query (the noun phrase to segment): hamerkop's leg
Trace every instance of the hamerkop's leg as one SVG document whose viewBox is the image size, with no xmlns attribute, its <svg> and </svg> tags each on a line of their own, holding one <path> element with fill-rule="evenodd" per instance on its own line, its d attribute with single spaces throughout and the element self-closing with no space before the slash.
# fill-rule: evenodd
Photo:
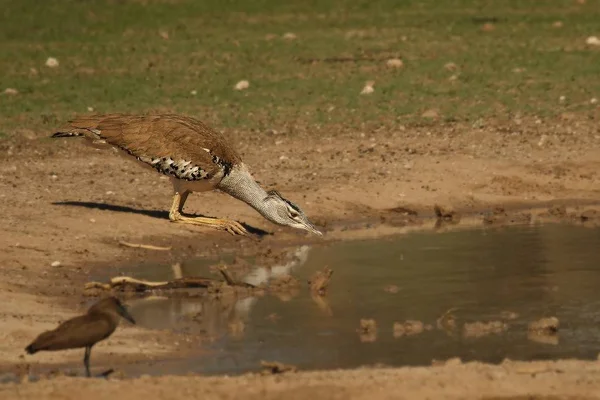
<svg viewBox="0 0 600 400">
<path fill-rule="evenodd" d="M 86 370 L 86 375 L 87 377 L 91 377 L 91 375 L 89 365 L 90 358 L 91 352 L 91 346 L 87 346 L 85 349 L 84 363 Z"/>
<path fill-rule="evenodd" d="M 179 192 L 175 192 L 169 215 L 169 219 L 173 222 L 184 223 L 210 227 L 221 230 L 225 230 L 232 234 L 245 235 L 249 233 L 247 231 L 242 225 L 235 221 L 223 219 L 203 217 L 186 217 L 181 214 L 184 204 L 189 192 L 184 192 L 181 195 Z"/>
</svg>

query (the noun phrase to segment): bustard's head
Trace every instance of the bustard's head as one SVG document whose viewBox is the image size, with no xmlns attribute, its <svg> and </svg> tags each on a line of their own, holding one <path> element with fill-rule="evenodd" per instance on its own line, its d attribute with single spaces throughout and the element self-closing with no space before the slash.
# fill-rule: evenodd
<svg viewBox="0 0 600 400">
<path fill-rule="evenodd" d="M 303 212 L 298 206 L 283 197 L 275 190 L 267 191 L 267 196 L 263 201 L 264 203 L 262 208 L 263 216 L 272 222 L 277 224 L 305 230 L 320 236 L 323 234 L 320 231 L 316 229 Z"/>
</svg>

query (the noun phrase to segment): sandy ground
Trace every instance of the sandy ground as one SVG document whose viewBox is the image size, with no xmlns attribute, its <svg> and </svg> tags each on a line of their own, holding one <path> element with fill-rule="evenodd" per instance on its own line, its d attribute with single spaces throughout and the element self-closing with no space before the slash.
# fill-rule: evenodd
<svg viewBox="0 0 600 400">
<path fill-rule="evenodd" d="M 506 208 L 508 216 L 491 222 L 504 222 L 556 218 L 592 222 L 597 217 L 591 211 L 600 201 L 600 130 L 592 120 L 577 120 L 567 116 L 554 121 L 516 120 L 479 127 L 456 125 L 382 131 L 347 133 L 281 135 L 229 132 L 258 180 L 267 188 L 275 188 L 300 206 L 326 233 L 323 239 L 271 225 L 247 206 L 221 193 L 193 194 L 186 205 L 186 212 L 233 218 L 272 233 L 258 241 L 204 229 L 169 223 L 166 211 L 171 203 L 171 186 L 167 179 L 109 152 L 95 150 L 74 139 L 47 140 L 47 132 L 36 132 L 25 138 L 4 140 L 0 145 L 0 197 L 4 217 L 0 221 L 0 322 L 0 370 L 16 370 L 39 364 L 81 362 L 81 351 L 24 355 L 23 348 L 41 331 L 55 326 L 57 322 L 86 310 L 82 287 L 95 268 L 154 259 L 170 262 L 191 255 L 217 254 L 223 247 L 252 253 L 292 243 L 313 243 L 378 236 L 434 226 L 432 218 L 435 203 L 465 215 L 459 224 L 483 224 L 484 214 L 500 206 Z M 472 369 L 462 366 L 457 370 L 404 369 L 396 371 L 330 373 L 331 381 L 314 374 L 298 375 L 277 383 L 275 379 L 243 378 L 231 382 L 231 394 L 220 383 L 206 397 L 234 397 L 235 390 L 244 390 L 257 396 L 270 386 L 296 399 L 326 390 L 334 398 L 357 386 L 351 375 L 365 373 L 364 388 L 355 390 L 356 398 L 366 397 L 373 387 L 381 388 L 382 397 L 421 387 L 428 377 L 445 382 L 444 390 L 459 389 L 463 384 L 502 370 L 482 365 Z M 201 339 L 164 332 L 150 332 L 123 324 L 115 335 L 95 349 L 94 358 L 100 365 L 109 355 L 112 362 L 151 359 L 196 348 Z M 525 393 L 532 384 L 543 379 L 569 393 L 576 394 L 593 384 L 594 364 L 581 364 L 581 387 L 576 386 L 578 369 L 565 366 L 565 372 L 532 376 L 515 374 L 486 380 L 481 389 L 506 394 Z M 192 388 L 211 389 L 213 380 L 167 377 L 148 380 L 137 380 L 128 385 L 72 380 L 73 390 L 93 390 L 98 399 L 106 397 L 124 388 L 140 396 L 161 386 L 175 384 L 182 395 Z M 58 381 L 25 385 L 18 390 L 23 397 L 54 391 Z M 172 247 L 171 251 L 161 252 L 118 246 L 119 240 Z M 506 379 L 524 387 L 513 393 L 507 392 Z M 549 214 L 546 209 L 563 204 L 568 209 Z M 542 385 L 538 393 L 557 393 Z"/>
<path fill-rule="evenodd" d="M 343 371 L 318 371 L 272 376 L 246 375 L 238 377 L 220 377 L 210 378 L 194 376 L 177 377 L 167 376 L 158 378 L 146 377 L 126 381 L 76 378 L 60 378 L 32 383 L 0 385 L 0 396 L 4 399 L 77 399 L 84 398 L 92 400 L 117 398 L 138 399 L 144 398 L 165 399 L 194 398 L 200 396 L 204 399 L 312 399 L 486 399 L 600 399 L 600 363 L 564 360 L 559 362 L 506 362 L 498 366 L 472 363 L 449 362 L 443 366 L 388 369 L 375 369 L 367 368 Z"/>
</svg>

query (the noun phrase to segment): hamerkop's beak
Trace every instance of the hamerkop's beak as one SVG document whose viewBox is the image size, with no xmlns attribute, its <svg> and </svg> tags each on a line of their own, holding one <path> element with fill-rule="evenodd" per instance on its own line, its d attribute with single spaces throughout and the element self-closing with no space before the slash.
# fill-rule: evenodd
<svg viewBox="0 0 600 400">
<path fill-rule="evenodd" d="M 122 317 L 128 321 L 133 324 L 137 324 L 136 323 L 134 319 L 128 311 L 126 307 L 121 305 L 118 310 L 119 313 Z"/>
</svg>

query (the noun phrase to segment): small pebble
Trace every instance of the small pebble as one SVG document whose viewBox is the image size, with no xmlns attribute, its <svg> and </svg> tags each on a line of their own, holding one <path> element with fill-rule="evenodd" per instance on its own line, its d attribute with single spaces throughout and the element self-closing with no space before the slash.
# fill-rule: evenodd
<svg viewBox="0 0 600 400">
<path fill-rule="evenodd" d="M 388 59 L 386 63 L 387 66 L 393 68 L 402 68 L 404 65 L 402 60 L 401 59 L 397 59 L 393 58 L 395 59 Z"/>
<path fill-rule="evenodd" d="M 11 95 L 17 95 L 19 93 L 17 89 L 11 88 L 7 88 L 4 90 L 4 94 Z"/>
<path fill-rule="evenodd" d="M 190 94 L 195 96 L 196 94 L 197 96 L 197 91 L 196 90 L 192 90 L 190 93 Z"/>
<path fill-rule="evenodd" d="M 590 101 L 591 104 L 596 104 L 598 103 L 598 99 L 596 98 L 592 98 Z"/>
<path fill-rule="evenodd" d="M 45 65 L 48 67 L 53 68 L 57 67 L 59 66 L 59 62 L 56 58 L 52 57 L 49 57 L 46 61 Z"/>
<path fill-rule="evenodd" d="M 367 81 L 361 92 L 361 94 L 370 94 L 374 92 L 374 90 L 373 86 L 375 82 L 373 81 Z"/>
<path fill-rule="evenodd" d="M 61 264 L 61 262 L 59 261 L 55 261 L 51 263 L 51 267 L 59 267 Z"/>
<path fill-rule="evenodd" d="M 586 44 L 593 46 L 600 46 L 600 40 L 598 37 L 594 36 L 591 36 L 586 39 Z"/>
<path fill-rule="evenodd" d="M 293 40 L 297 39 L 297 35 L 291 32 L 287 32 L 289 33 L 285 33 L 282 37 L 286 40 Z"/>
<path fill-rule="evenodd" d="M 234 86 L 235 90 L 244 90 L 248 88 L 249 86 L 249 82 L 246 80 L 241 80 Z"/>
</svg>

